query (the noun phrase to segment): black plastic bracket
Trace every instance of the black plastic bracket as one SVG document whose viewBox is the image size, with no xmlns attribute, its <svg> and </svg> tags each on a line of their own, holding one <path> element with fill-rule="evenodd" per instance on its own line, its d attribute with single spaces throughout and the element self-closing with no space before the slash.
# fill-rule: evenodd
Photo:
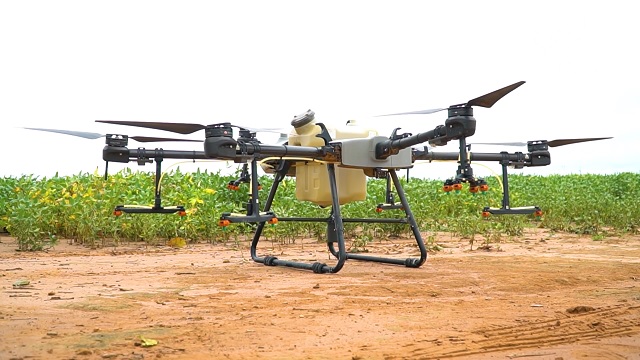
<svg viewBox="0 0 640 360">
<path fill-rule="evenodd" d="M 317 125 L 321 128 L 321 132 L 315 136 L 323 139 L 325 143 L 325 146 L 328 146 L 332 139 L 327 128 L 326 127 L 323 123 L 317 123 Z"/>
<path fill-rule="evenodd" d="M 241 184 L 246 183 L 250 183 L 251 179 L 251 176 L 248 169 L 248 163 L 244 163 L 239 176 L 237 179 L 229 181 L 228 185 L 227 183 L 227 188 L 230 190 L 238 190 Z M 258 189 L 261 189 L 261 185 L 259 183 L 258 185 Z"/>
</svg>

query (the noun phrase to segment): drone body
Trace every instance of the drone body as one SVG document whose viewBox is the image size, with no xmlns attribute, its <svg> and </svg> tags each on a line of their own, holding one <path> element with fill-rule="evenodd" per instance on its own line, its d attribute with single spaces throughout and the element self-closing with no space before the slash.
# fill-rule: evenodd
<svg viewBox="0 0 640 360">
<path fill-rule="evenodd" d="M 236 223 L 249 223 L 257 225 L 251 244 L 251 256 L 254 261 L 269 266 L 283 266 L 309 270 L 319 273 L 336 273 L 342 268 L 346 260 L 350 259 L 400 265 L 413 268 L 419 267 L 426 261 L 427 251 L 397 174 L 398 170 L 411 168 L 416 161 L 448 160 L 458 162 L 458 168 L 455 177 L 446 180 L 443 189 L 447 191 L 461 189 L 463 183 L 468 183 L 470 192 L 486 191 L 486 181 L 473 175 L 472 161 L 496 161 L 502 166 L 504 186 L 502 208 L 483 208 L 483 216 L 490 214 L 538 214 L 538 207 L 510 208 L 506 167 L 546 166 L 550 164 L 549 147 L 609 138 L 570 139 L 549 141 L 537 140 L 528 142 L 528 152 L 470 153 L 466 139 L 476 133 L 476 120 L 473 116 L 473 106 L 491 107 L 500 99 L 523 84 L 521 81 L 463 103 L 442 108 L 384 115 L 429 114 L 447 110 L 447 118 L 444 124 L 417 134 L 398 134 L 396 128 L 389 137 L 379 135 L 376 130 L 360 126 L 354 122 L 348 122 L 345 126 L 329 129 L 322 123 L 316 122 L 315 115 L 311 110 L 296 116 L 291 122 L 293 128 L 289 134 L 280 134 L 285 143 L 264 144 L 257 139 L 255 130 L 224 123 L 210 125 L 129 121 L 97 120 L 99 122 L 163 130 L 183 134 L 206 130 L 202 150 L 187 151 L 137 148 L 129 150 L 126 136 L 107 136 L 102 158 L 106 161 L 125 162 L 136 161 L 141 165 L 156 161 L 156 189 L 154 206 L 147 208 L 116 206 L 116 213 L 186 213 L 182 206 L 162 207 L 159 183 L 161 172 L 161 164 L 164 159 L 220 159 L 243 163 L 243 176 L 228 187 L 235 188 L 244 181 L 251 185 L 245 214 L 223 213 L 219 219 L 219 224 L 224 227 Z M 313 264 L 279 259 L 273 256 L 259 256 L 256 249 L 266 224 L 275 225 L 279 221 L 310 221 L 327 223 L 327 248 L 338 261 L 332 266 L 317 262 Z M 420 254 L 418 258 L 397 259 L 350 253 L 346 250 L 343 228 L 344 222 L 381 223 L 397 223 L 411 227 Z M 347 203 L 367 199 L 367 177 L 384 178 L 388 181 L 384 202 L 376 210 L 401 210 L 405 216 L 348 219 L 341 216 L 341 206 Z M 330 211 L 326 218 L 277 217 L 271 210 L 279 185 L 287 176 L 296 178 L 296 196 L 298 200 L 311 202 Z M 274 182 L 263 206 L 258 200 L 258 165 L 269 174 L 274 174 Z M 423 150 L 413 147 L 426 142 L 433 146 L 444 146 L 450 141 L 459 141 L 459 152 L 432 152 L 425 146 Z M 98 134 L 45 129 L 35 129 L 91 138 Z M 180 141 L 177 139 L 130 137 L 142 141 Z M 234 138 L 233 127 L 239 127 L 239 137 Z"/>
<path fill-rule="evenodd" d="M 323 162 L 302 160 L 294 163 L 296 183 L 296 196 L 298 200 L 311 202 L 323 207 L 330 206 L 332 202 L 328 170 Z M 327 139 L 323 138 L 323 127 L 316 123 L 314 111 L 309 110 L 295 117 L 291 122 L 293 128 L 288 139 L 288 146 L 320 147 L 324 146 Z M 343 205 L 349 202 L 365 200 L 367 194 L 366 174 L 361 169 L 355 169 L 338 166 L 335 170 L 337 184 L 339 204 Z M 350 139 L 367 138 L 376 134 L 375 130 L 358 126 L 355 122 L 349 122 L 343 127 L 327 130 L 331 139 Z"/>
</svg>

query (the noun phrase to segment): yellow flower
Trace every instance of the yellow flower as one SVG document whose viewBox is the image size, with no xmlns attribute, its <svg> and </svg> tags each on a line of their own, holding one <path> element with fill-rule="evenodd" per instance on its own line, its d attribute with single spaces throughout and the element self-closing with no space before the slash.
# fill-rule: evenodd
<svg viewBox="0 0 640 360">
<path fill-rule="evenodd" d="M 206 188 L 205 190 L 204 188 L 204 192 L 208 194 L 212 194 L 216 193 L 216 190 L 210 188 Z"/>
<path fill-rule="evenodd" d="M 191 205 L 191 206 L 195 206 L 197 204 L 203 204 L 204 202 L 203 200 L 196 198 L 192 198 L 194 199 L 190 199 L 190 201 L 189 201 Z"/>
</svg>

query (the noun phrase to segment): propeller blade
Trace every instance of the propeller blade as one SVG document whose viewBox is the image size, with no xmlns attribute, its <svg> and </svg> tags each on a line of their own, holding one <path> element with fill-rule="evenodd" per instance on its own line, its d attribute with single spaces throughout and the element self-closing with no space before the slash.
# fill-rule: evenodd
<svg viewBox="0 0 640 360">
<path fill-rule="evenodd" d="M 280 136 L 276 142 L 277 145 L 282 145 L 288 141 L 288 134 L 284 133 L 280 133 Z"/>
<path fill-rule="evenodd" d="M 541 140 L 536 142 L 542 143 L 546 142 L 549 147 L 554 147 L 584 142 L 610 139 L 613 137 L 603 137 L 599 138 L 590 138 L 568 139 L 558 139 L 550 141 Z M 488 145 L 511 146 L 526 146 L 529 144 L 526 142 L 505 142 L 489 143 L 475 142 L 471 145 Z"/>
<path fill-rule="evenodd" d="M 521 81 L 492 92 L 471 100 L 467 102 L 466 106 L 478 106 L 487 108 L 491 108 L 496 102 L 506 95 L 520 86 L 525 83 L 525 81 Z"/>
<path fill-rule="evenodd" d="M 407 112 L 379 115 L 380 116 L 411 115 L 409 114 L 430 114 L 449 109 L 450 108 L 466 107 L 477 106 L 488 108 L 492 107 L 496 102 L 506 95 L 520 86 L 525 83 L 525 81 L 521 81 L 476 98 L 468 101 L 466 104 L 462 104 L 452 105 L 448 108 L 439 108 Z"/>
<path fill-rule="evenodd" d="M 283 128 L 258 128 L 242 126 L 235 125 L 231 124 L 231 125 L 240 129 L 244 129 L 248 130 L 252 132 L 265 132 L 276 133 L 280 133 L 281 137 L 284 136 L 288 136 L 288 134 L 286 134 L 282 133 Z"/>
<path fill-rule="evenodd" d="M 204 125 L 188 123 L 176 123 L 154 122 L 127 121 L 107 120 L 96 120 L 96 122 L 140 127 L 161 130 L 173 132 L 183 134 L 190 134 L 195 132 L 206 128 L 206 126 Z"/>
<path fill-rule="evenodd" d="M 170 142 L 202 142 L 202 140 L 184 139 L 169 138 L 157 137 L 135 136 L 130 136 L 129 138 L 135 140 L 139 142 L 161 142 L 165 141 Z"/>
<path fill-rule="evenodd" d="M 389 116 L 402 115 L 421 114 L 430 114 L 445 110 L 448 108 L 438 108 L 436 109 L 431 109 L 416 111 L 397 113 L 390 114 L 378 115 L 379 116 Z"/>
<path fill-rule="evenodd" d="M 583 142 L 594 141 L 607 139 L 611 139 L 613 137 L 603 137 L 601 138 L 593 138 L 571 139 L 560 139 L 549 141 L 548 144 L 549 147 L 554 147 Z"/>
<path fill-rule="evenodd" d="M 25 127 L 24 129 L 34 130 L 41 131 L 57 133 L 70 135 L 90 139 L 97 139 L 105 136 L 105 135 L 97 133 L 87 132 L 75 131 L 63 130 L 53 129 L 39 128 L 35 128 Z"/>
<path fill-rule="evenodd" d="M 35 128 L 25 127 L 24 129 L 34 130 L 41 131 L 63 134 L 80 137 L 88 139 L 95 139 L 104 138 L 107 134 L 102 134 L 89 132 L 75 131 L 55 129 Z M 160 142 L 167 141 L 190 142 L 201 142 L 201 140 L 183 139 L 167 138 L 157 137 L 135 136 L 128 137 L 139 142 Z"/>
<path fill-rule="evenodd" d="M 487 143 L 479 142 L 475 142 L 471 144 L 474 145 L 490 145 L 509 146 L 525 146 L 528 144 L 525 142 L 505 142 Z"/>
<path fill-rule="evenodd" d="M 183 134 L 190 134 L 203 129 L 207 128 L 207 126 L 213 126 L 227 124 L 234 127 L 254 132 L 273 132 L 280 133 L 282 129 L 280 128 L 257 128 L 234 125 L 230 123 L 222 123 L 206 125 L 190 123 L 179 123 L 157 122 L 124 121 L 110 120 L 96 120 L 96 122 L 106 123 L 130 126 L 134 126 L 153 129 L 173 132 Z"/>
</svg>

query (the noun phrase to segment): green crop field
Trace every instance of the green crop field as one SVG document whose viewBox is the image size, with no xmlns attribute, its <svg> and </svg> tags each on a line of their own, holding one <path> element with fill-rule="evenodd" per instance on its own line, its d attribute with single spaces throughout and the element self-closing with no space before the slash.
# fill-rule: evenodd
<svg viewBox="0 0 640 360">
<path fill-rule="evenodd" d="M 238 176 L 206 172 L 184 173 L 178 170 L 164 174 L 161 184 L 163 206 L 184 205 L 187 215 L 165 214 L 128 214 L 113 216 L 114 207 L 121 204 L 152 205 L 154 196 L 154 174 L 124 170 L 105 179 L 97 174 L 84 173 L 73 176 L 36 177 L 30 176 L 0 178 L 0 229 L 5 228 L 18 242 L 19 250 L 41 250 L 53 245 L 60 239 L 72 239 L 79 243 L 94 247 L 125 242 L 143 241 L 150 244 L 162 244 L 178 236 L 189 242 L 223 242 L 241 239 L 252 234 L 253 228 L 248 224 L 232 224 L 224 228 L 218 225 L 219 216 L 225 212 L 243 212 L 248 196 L 248 184 L 243 184 L 238 191 L 227 190 L 227 183 Z M 501 207 L 502 193 L 499 178 L 488 178 L 489 190 L 483 194 L 472 194 L 465 188 L 459 192 L 442 192 L 442 181 L 413 178 L 403 184 L 414 215 L 423 233 L 442 231 L 465 237 L 481 235 L 487 242 L 520 235 L 525 228 L 535 226 L 551 230 L 590 235 L 596 240 L 612 235 L 637 234 L 640 222 L 640 173 L 620 173 L 609 175 L 556 175 L 550 176 L 510 175 L 509 180 L 511 206 L 539 206 L 543 212 L 542 218 L 529 215 L 493 215 L 485 219 L 481 214 L 484 206 Z M 295 178 L 287 178 L 279 188 L 272 210 L 278 217 L 325 217 L 329 211 L 308 202 L 300 202 L 295 199 Z M 384 202 L 386 183 L 383 179 L 369 179 L 367 200 L 345 204 L 341 210 L 344 218 L 399 217 L 404 214 L 398 210 L 375 212 L 377 204 Z M 264 236 L 279 241 L 293 241 L 302 237 L 324 239 L 327 224 L 308 222 L 282 222 L 267 227 Z M 369 224 L 345 223 L 345 236 L 364 248 L 369 240 L 395 235 L 410 235 L 410 229 L 404 224 Z M 259 180 L 264 190 L 260 191 L 261 203 L 265 200 L 274 178 L 264 175 Z M 430 244 L 433 250 L 438 245 Z"/>
</svg>

